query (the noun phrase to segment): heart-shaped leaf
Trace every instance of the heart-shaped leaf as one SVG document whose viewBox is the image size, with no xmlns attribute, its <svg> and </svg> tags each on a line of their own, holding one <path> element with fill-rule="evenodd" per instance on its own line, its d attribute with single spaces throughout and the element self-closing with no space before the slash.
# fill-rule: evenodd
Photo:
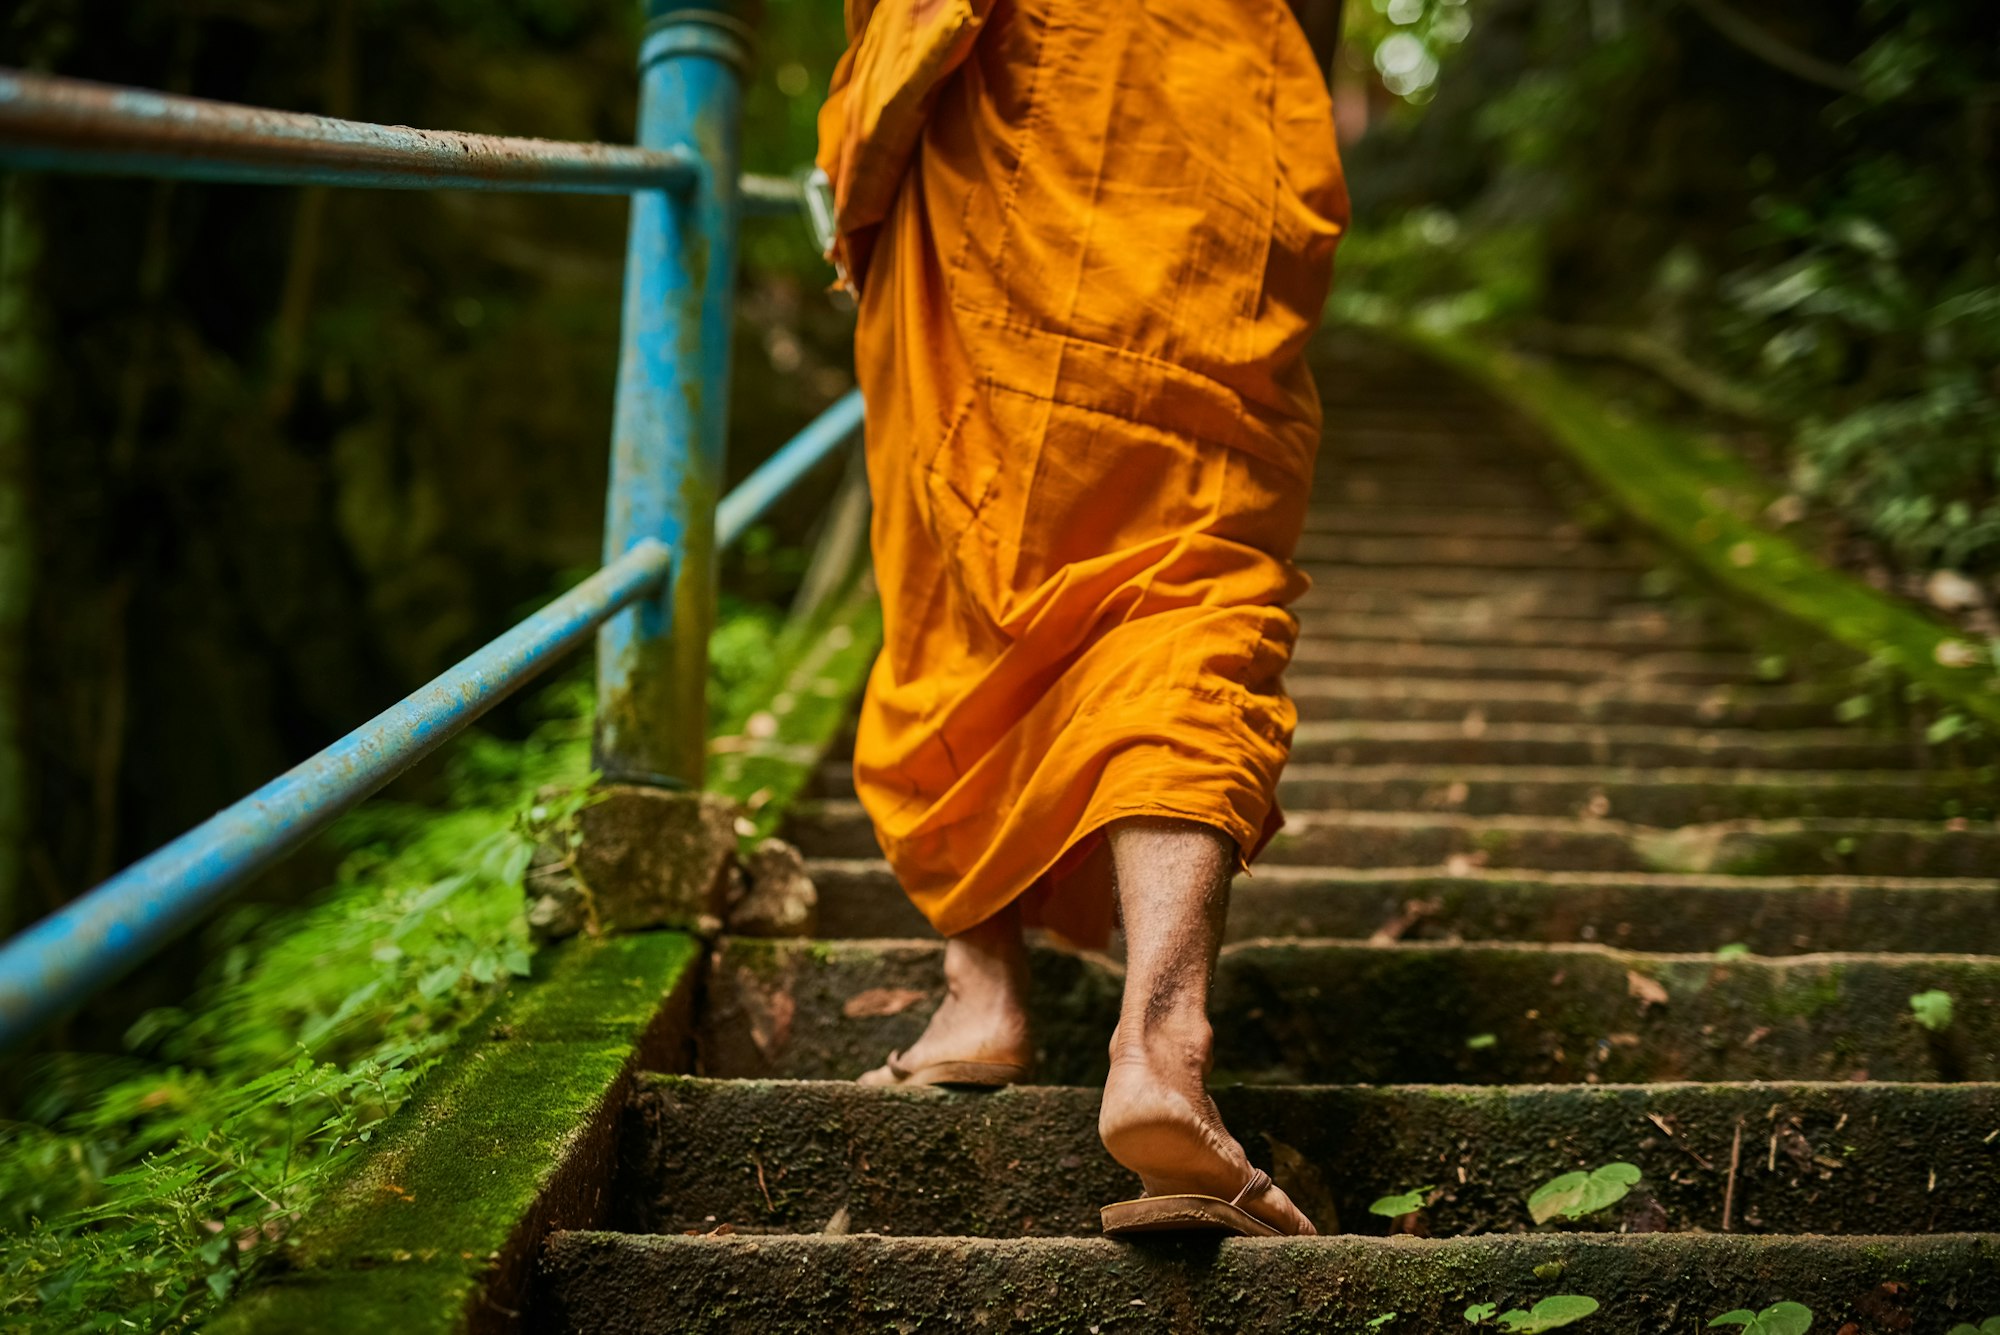
<svg viewBox="0 0 2000 1335">
<path fill-rule="evenodd" d="M 1813 1314 L 1809 1308 L 1794 1302 L 1780 1301 L 1756 1313 L 1746 1309 L 1738 1309 L 1712 1319 L 1709 1324 L 1710 1328 L 1727 1325 L 1743 1326 L 1744 1335 L 1806 1335 L 1813 1321 Z"/>
<path fill-rule="evenodd" d="M 1961 1323 L 1951 1328 L 1947 1335 L 2000 1335 L 2000 1315 L 1987 1318 L 1976 1326 L 1969 1323 Z"/>
<path fill-rule="evenodd" d="M 1476 1325 L 1494 1316 L 1497 1310 L 1497 1304 L 1489 1302 L 1472 1305 L 1465 1309 L 1463 1316 L 1466 1323 Z M 1973 1335 L 1980 1335 L 1977 1331 Z"/>
<path fill-rule="evenodd" d="M 1536 1190 L 1527 1201 L 1531 1215 L 1538 1224 L 1560 1215 L 1568 1219 L 1575 1219 L 1602 1209 L 1623 1198 L 1642 1176 L 1638 1168 L 1630 1163 L 1613 1162 L 1588 1173 L 1579 1171 L 1561 1175 Z"/>
<path fill-rule="evenodd" d="M 1436 1188 L 1432 1185 L 1425 1185 L 1400 1194 L 1385 1196 L 1375 1201 L 1369 1208 L 1371 1213 L 1392 1218 L 1403 1216 L 1424 1208 L 1426 1195 Z"/>
<path fill-rule="evenodd" d="M 1600 1307 L 1596 1299 L 1577 1295 L 1555 1295 L 1541 1300 L 1529 1311 L 1514 1309 L 1500 1315 L 1498 1319 L 1503 1327 L 1514 1335 L 1532 1335 L 1566 1326 L 1596 1312 Z"/>
</svg>

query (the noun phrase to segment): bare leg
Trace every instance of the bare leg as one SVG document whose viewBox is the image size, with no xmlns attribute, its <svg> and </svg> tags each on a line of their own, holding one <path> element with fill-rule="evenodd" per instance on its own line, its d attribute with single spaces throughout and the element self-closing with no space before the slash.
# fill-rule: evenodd
<svg viewBox="0 0 2000 1335">
<path fill-rule="evenodd" d="M 1012 905 L 967 932 L 947 939 L 944 963 L 946 994 L 922 1036 L 899 1059 L 907 1070 L 947 1061 L 1026 1063 L 1032 1058 L 1027 1015 L 1027 954 L 1017 909 Z M 886 1065 L 860 1076 L 861 1084 L 886 1085 L 898 1082 Z"/>
<path fill-rule="evenodd" d="M 1100 1117 L 1100 1136 L 1113 1158 L 1140 1176 L 1148 1195 L 1196 1193 L 1232 1199 L 1251 1176 L 1251 1167 L 1241 1145 L 1227 1132 L 1204 1084 L 1212 1062 L 1213 1032 L 1206 1014 L 1214 966 L 1221 939 L 1235 859 L 1234 843 L 1209 826 L 1182 820 L 1134 819 L 1113 824 L 1108 830 L 1127 951 L 1125 987 Z M 1278 1187 L 1243 1200 L 1244 1208 L 1282 1231 L 1310 1234 L 1316 1231 Z"/>
</svg>

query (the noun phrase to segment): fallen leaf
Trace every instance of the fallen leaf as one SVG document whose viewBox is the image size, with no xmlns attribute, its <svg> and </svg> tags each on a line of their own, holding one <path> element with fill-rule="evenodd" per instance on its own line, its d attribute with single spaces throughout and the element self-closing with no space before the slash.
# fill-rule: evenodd
<svg viewBox="0 0 2000 1335">
<path fill-rule="evenodd" d="M 1635 970 L 1627 970 L 1628 993 L 1641 1002 L 1642 1009 L 1655 1005 L 1668 1005 L 1671 996 L 1665 987 L 1656 980 Z"/>
<path fill-rule="evenodd" d="M 848 1018 L 869 1018 L 895 1016 L 927 998 L 928 993 L 906 988 L 871 988 L 851 996 L 843 1006 L 843 1014 Z"/>
</svg>

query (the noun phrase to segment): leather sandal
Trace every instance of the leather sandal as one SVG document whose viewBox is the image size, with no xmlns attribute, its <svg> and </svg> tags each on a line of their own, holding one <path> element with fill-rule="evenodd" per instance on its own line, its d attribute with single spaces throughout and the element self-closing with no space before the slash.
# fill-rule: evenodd
<svg viewBox="0 0 2000 1335">
<path fill-rule="evenodd" d="M 915 1068 L 906 1067 L 901 1061 L 902 1051 L 890 1052 L 885 1064 L 895 1080 L 891 1087 L 943 1086 L 947 1087 L 993 1089 L 1024 1082 L 1030 1071 L 1025 1063 L 967 1061 L 942 1061 Z"/>
<path fill-rule="evenodd" d="M 1242 1202 L 1263 1192 L 1273 1181 L 1263 1170 L 1253 1168 L 1250 1176 L 1238 1193 L 1229 1200 L 1203 1194 L 1175 1194 L 1145 1197 L 1104 1206 L 1100 1211 L 1102 1232 L 1110 1237 L 1166 1232 L 1217 1232 L 1246 1237 L 1289 1236 L 1281 1230 L 1244 1210 Z"/>
</svg>

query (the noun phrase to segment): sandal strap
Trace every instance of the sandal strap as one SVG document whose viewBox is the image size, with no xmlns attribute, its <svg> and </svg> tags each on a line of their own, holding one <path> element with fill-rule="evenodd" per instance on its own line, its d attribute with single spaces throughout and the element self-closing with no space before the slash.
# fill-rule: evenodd
<svg viewBox="0 0 2000 1335">
<path fill-rule="evenodd" d="M 1249 1178 L 1230 1203 L 1234 1207 L 1241 1208 L 1245 1200 L 1260 1194 L 1272 1185 L 1272 1180 L 1263 1170 L 1253 1167 Z"/>
</svg>

